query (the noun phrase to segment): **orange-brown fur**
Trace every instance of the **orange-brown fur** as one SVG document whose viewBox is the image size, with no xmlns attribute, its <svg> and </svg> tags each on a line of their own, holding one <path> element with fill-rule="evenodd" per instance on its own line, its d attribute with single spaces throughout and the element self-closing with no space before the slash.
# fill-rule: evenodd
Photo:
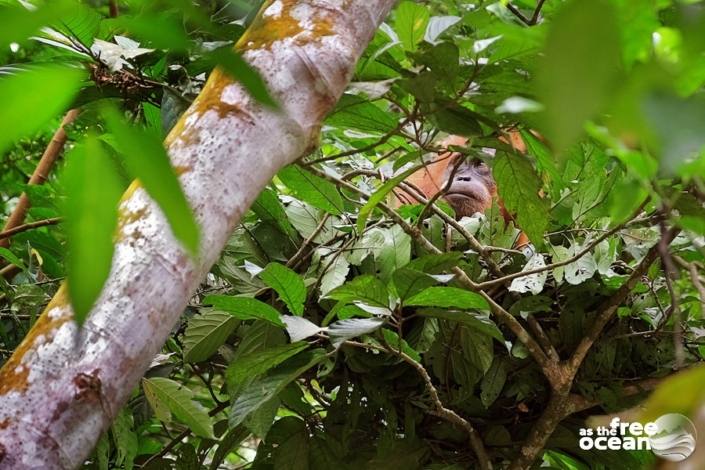
<svg viewBox="0 0 705 470">
<path fill-rule="evenodd" d="M 452 169 L 452 165 L 457 159 L 449 151 L 439 154 L 434 160 L 408 177 L 407 182 L 422 191 L 425 197 L 430 198 L 445 189 L 447 179 Z M 497 197 L 495 184 L 490 175 L 491 182 L 486 185 L 488 197 L 482 197 L 473 204 L 459 204 L 449 196 L 445 198 L 454 208 L 458 217 L 469 216 L 476 212 L 483 212 L 491 207 L 493 198 Z M 500 140 L 510 145 L 520 153 L 525 153 L 526 147 L 519 132 L 513 131 L 501 136 Z M 467 142 L 466 138 L 458 136 L 450 136 L 441 142 L 441 146 L 445 148 L 452 146 L 464 146 Z M 523 247 L 529 243 L 528 237 L 521 231 L 515 243 L 515 247 Z M 513 221 L 513 217 L 508 213 L 500 199 L 498 203 L 506 222 Z M 400 191 L 397 195 L 396 205 L 400 205 L 405 201 L 410 200 Z"/>
</svg>

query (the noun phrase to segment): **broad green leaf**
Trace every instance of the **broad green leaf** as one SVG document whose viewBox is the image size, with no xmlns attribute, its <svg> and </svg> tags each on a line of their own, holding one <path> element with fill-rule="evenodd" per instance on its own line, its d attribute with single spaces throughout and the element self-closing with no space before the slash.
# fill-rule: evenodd
<svg viewBox="0 0 705 470">
<path fill-rule="evenodd" d="M 294 236 L 297 232 L 287 218 L 285 210 L 280 202 L 276 192 L 271 189 L 267 188 L 260 193 L 260 194 L 251 207 L 252 211 L 263 221 L 268 221 L 279 227 L 284 233 L 290 236 Z"/>
<path fill-rule="evenodd" d="M 152 13 L 145 13 L 137 16 L 121 16 L 109 22 L 115 26 L 130 32 L 130 37 L 134 36 L 138 40 L 145 43 L 144 47 L 150 47 L 162 49 L 167 49 L 171 51 L 184 51 L 188 49 L 190 45 L 189 37 L 184 29 L 183 22 L 177 17 L 173 15 Z"/>
<path fill-rule="evenodd" d="M 278 311 L 269 305 L 256 299 L 244 297 L 237 297 L 222 295 L 209 295 L 202 302 L 207 305 L 212 305 L 217 309 L 225 311 L 234 317 L 241 320 L 255 320 L 260 319 L 265 320 L 277 326 L 284 326 Z"/>
<path fill-rule="evenodd" d="M 483 118 L 477 114 L 464 107 L 453 104 L 443 104 L 439 110 L 430 115 L 433 121 L 439 129 L 451 134 L 469 137 L 474 137 L 482 135 L 482 129 L 478 121 Z"/>
<path fill-rule="evenodd" d="M 297 165 L 289 165 L 281 170 L 277 175 L 282 182 L 301 200 L 313 206 L 321 209 L 334 215 L 340 215 L 344 208 L 342 198 L 337 189 L 333 184 L 304 169 Z"/>
<path fill-rule="evenodd" d="M 18 257 L 8 249 L 0 246 L 0 258 L 2 258 L 11 264 L 21 268 L 21 269 L 26 270 L 26 267 L 20 258 Z"/>
<path fill-rule="evenodd" d="M 373 276 L 369 275 L 363 275 L 357 277 L 341 286 L 328 293 L 326 297 L 336 300 L 348 303 L 361 302 L 374 306 L 389 309 L 389 296 L 387 288 L 380 280 Z"/>
<path fill-rule="evenodd" d="M 71 4 L 64 1 L 51 1 L 32 9 L 25 8 L 17 2 L 13 4 L 8 4 L 0 5 L 0 50 L 6 51 L 12 42 L 23 43 L 26 39 L 39 31 L 41 27 L 46 26 L 55 21 L 61 15 L 70 10 Z M 31 109 L 36 111 L 36 107 Z"/>
<path fill-rule="evenodd" d="M 620 33 L 613 6 L 606 0 L 574 0 L 567 3 L 554 18 L 544 51 L 544 58 L 536 68 L 536 91 L 546 110 L 543 114 L 545 134 L 557 150 L 562 151 L 575 140 L 581 132 L 585 121 L 593 118 L 602 111 L 616 86 L 620 73 Z"/>
<path fill-rule="evenodd" d="M 82 324 L 100 293 L 109 274 L 114 249 L 113 238 L 117 224 L 117 206 L 122 193 L 122 182 L 117 169 L 97 138 L 89 135 L 82 143 L 74 147 L 66 157 L 68 163 L 63 177 L 66 190 L 68 196 L 64 208 L 68 250 L 67 262 L 68 280 L 68 288 L 77 323 Z"/>
<path fill-rule="evenodd" d="M 105 108 L 104 115 L 109 128 L 116 138 L 122 155 L 129 170 L 133 177 L 137 178 L 149 194 L 157 203 L 165 215 L 175 236 L 194 257 L 198 254 L 199 240 L 199 228 L 192 211 L 180 185 L 175 169 L 171 166 L 169 158 L 160 140 L 151 133 L 137 127 L 127 125 L 114 108 Z"/>
<path fill-rule="evenodd" d="M 449 308 L 472 309 L 489 309 L 489 306 L 483 297 L 476 293 L 463 289 L 452 287 L 436 286 L 438 287 L 429 287 L 421 292 L 406 300 L 405 305 L 412 306 L 420 306 Z"/>
<path fill-rule="evenodd" d="M 539 193 L 542 185 L 540 179 L 536 174 L 527 158 L 507 153 L 500 153 L 493 167 L 493 175 L 496 180 L 499 194 L 503 201 L 506 208 L 510 214 L 514 214 L 518 225 L 535 245 L 539 247 L 543 245 L 543 235 L 548 225 L 549 219 L 550 202 L 545 198 L 540 197 Z"/>
<path fill-rule="evenodd" d="M 231 428 L 240 424 L 253 412 L 279 393 L 291 382 L 297 378 L 304 372 L 319 363 L 326 357 L 325 350 L 321 349 L 317 349 L 302 352 L 284 362 L 264 376 L 248 385 L 239 395 L 232 405 L 228 423 Z"/>
<path fill-rule="evenodd" d="M 428 274 L 418 270 L 411 269 L 408 265 L 396 270 L 392 275 L 394 289 L 399 299 L 403 302 L 408 298 L 417 294 L 427 288 L 436 284 L 436 280 Z"/>
<path fill-rule="evenodd" d="M 209 469 L 212 470 L 217 470 L 221 468 L 221 464 L 231 451 L 237 450 L 237 446 L 245 440 L 251 434 L 243 425 L 229 430 L 227 432 L 220 440 L 213 454 Z"/>
<path fill-rule="evenodd" d="M 273 426 L 273 435 L 268 435 L 268 439 L 275 441 L 276 446 L 273 452 L 273 469 L 300 470 L 308 470 L 312 468 L 309 462 L 310 456 L 310 444 L 309 429 L 301 419 L 292 416 L 288 416 L 277 422 L 276 430 Z"/>
<path fill-rule="evenodd" d="M 0 134 L 0 154 L 4 153 L 9 147 L 19 139 L 42 130 L 52 118 L 65 111 L 79 90 L 86 75 L 85 71 L 81 69 L 64 65 L 45 65 L 29 67 L 11 74 L 0 75 L 0 100 L 4 109 L 0 115 L 0 126 L 3 130 Z"/>
<path fill-rule="evenodd" d="M 671 413 L 678 413 L 688 416 L 696 416 L 705 401 L 705 389 L 702 385 L 705 380 L 705 366 L 699 365 L 672 375 L 664 380 L 651 395 L 645 404 L 645 410 L 643 414 L 644 422 L 652 421 L 663 415 Z"/>
<path fill-rule="evenodd" d="M 361 208 L 358 214 L 357 227 L 358 232 L 363 233 L 365 228 L 367 219 L 376 206 L 386 198 L 390 191 L 391 191 L 401 182 L 405 180 L 410 175 L 416 171 L 417 167 L 412 167 L 388 180 L 378 189 L 374 192 L 368 200 Z"/>
<path fill-rule="evenodd" d="M 215 310 L 213 311 L 205 311 L 190 318 L 184 334 L 183 346 L 184 360 L 192 363 L 204 361 L 217 351 L 220 346 L 225 342 L 239 324 L 238 320 L 228 313 Z"/>
<path fill-rule="evenodd" d="M 306 299 L 306 289 L 303 279 L 295 272 L 283 265 L 274 262 L 268 264 L 259 276 L 266 284 L 275 290 L 281 299 L 287 306 L 290 312 L 296 315 L 302 315 L 304 310 L 304 303 Z"/>
<path fill-rule="evenodd" d="M 480 398 L 483 405 L 487 408 L 498 398 L 503 388 L 507 378 L 507 374 L 504 362 L 495 358 L 490 368 L 482 379 L 480 386 Z"/>
<path fill-rule="evenodd" d="M 444 310 L 436 308 L 430 308 L 426 309 L 421 309 L 417 312 L 420 316 L 443 319 L 464 324 L 472 329 L 482 333 L 495 339 L 502 343 L 505 341 L 503 335 L 495 323 L 485 315 L 470 311 L 462 311 Z"/>
<path fill-rule="evenodd" d="M 391 228 L 382 230 L 385 236 L 385 242 L 375 253 L 376 268 L 378 272 L 378 277 L 385 282 L 389 280 L 393 272 L 409 263 L 411 255 L 411 237 L 398 225 L 393 225 Z"/>
<path fill-rule="evenodd" d="M 428 7 L 411 1 L 403 1 L 396 9 L 395 29 L 405 49 L 411 51 L 415 50 L 419 42 L 423 39 L 430 17 L 430 11 Z"/>
<path fill-rule="evenodd" d="M 294 356 L 308 347 L 307 342 L 295 342 L 297 343 L 283 344 L 241 356 L 230 364 L 226 372 L 226 381 L 229 393 L 233 397 L 238 396 L 242 388 L 271 369 L 277 366 L 288 359 Z"/>
<path fill-rule="evenodd" d="M 113 422 L 110 428 L 114 438 L 115 446 L 117 451 L 117 455 L 115 459 L 115 464 L 121 466 L 124 464 L 125 469 L 132 468 L 134 459 L 137 455 L 139 446 L 138 437 L 133 429 L 134 425 L 130 407 L 124 407 Z"/>
<path fill-rule="evenodd" d="M 151 378 L 142 378 L 142 384 L 145 395 L 158 418 L 163 421 L 168 421 L 171 415 L 188 426 L 193 433 L 204 438 L 214 439 L 212 422 L 206 409 L 196 401 L 193 400 L 193 392 L 189 389 L 174 381 L 163 377 L 155 377 Z"/>
<path fill-rule="evenodd" d="M 385 133 L 394 129 L 397 124 L 393 114 L 387 113 L 373 103 L 358 96 L 350 95 L 343 95 L 332 114 L 326 118 L 326 123 L 343 129 L 354 129 L 365 132 L 374 132 Z"/>
<path fill-rule="evenodd" d="M 209 58 L 215 63 L 227 74 L 244 86 L 251 95 L 260 103 L 272 108 L 278 108 L 278 105 L 268 92 L 266 85 L 257 71 L 250 66 L 235 50 L 229 47 L 217 49 L 209 54 Z"/>
<path fill-rule="evenodd" d="M 421 362 L 421 358 L 420 354 L 409 345 L 405 339 L 399 338 L 398 334 L 391 330 L 387 329 L 382 329 L 382 335 L 386 344 L 394 351 L 401 351 L 413 359 L 417 362 Z"/>
<path fill-rule="evenodd" d="M 328 267 L 321 277 L 321 280 L 319 288 L 321 297 L 325 297 L 332 290 L 342 285 L 345 281 L 350 270 L 350 264 L 344 256 L 338 256 L 334 253 L 322 259 L 322 260 Z M 332 263 L 330 261 L 331 257 L 333 257 Z"/>
</svg>

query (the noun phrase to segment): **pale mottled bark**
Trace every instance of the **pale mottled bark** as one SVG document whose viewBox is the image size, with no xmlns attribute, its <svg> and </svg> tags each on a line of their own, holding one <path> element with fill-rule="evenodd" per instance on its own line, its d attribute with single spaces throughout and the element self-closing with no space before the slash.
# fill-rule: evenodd
<svg viewBox="0 0 705 470">
<path fill-rule="evenodd" d="M 167 138 L 166 145 L 185 192 L 203 229 L 199 261 L 194 263 L 174 239 L 158 206 L 134 183 L 121 202 L 119 231 L 112 271 L 102 295 L 81 331 L 75 326 L 64 288 L 59 291 L 31 332 L 0 372 L 0 468 L 74 468 L 82 463 L 139 380 L 154 354 L 158 352 L 197 286 L 216 259 L 236 224 L 260 191 L 281 167 L 292 162 L 316 145 L 319 123 L 344 91 L 359 56 L 395 1 L 391 0 L 273 0 L 237 46 L 248 62 L 260 71 L 275 98 L 283 105 L 281 114 L 264 108 L 255 103 L 241 87 L 215 70 L 201 94 Z"/>
</svg>

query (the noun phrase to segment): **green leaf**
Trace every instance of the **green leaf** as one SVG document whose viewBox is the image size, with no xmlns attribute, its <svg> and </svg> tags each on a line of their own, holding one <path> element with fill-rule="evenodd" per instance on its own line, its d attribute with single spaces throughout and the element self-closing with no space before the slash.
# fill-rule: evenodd
<svg viewBox="0 0 705 470">
<path fill-rule="evenodd" d="M 63 65 L 32 66 L 32 67 L 7 75 L 0 75 L 0 100 L 3 104 L 3 110 L 0 114 L 0 126 L 3 130 L 0 134 L 0 154 L 5 152 L 14 143 L 19 139 L 42 130 L 47 123 L 58 114 L 65 111 L 77 93 L 86 75 L 84 70 Z"/>
<path fill-rule="evenodd" d="M 389 296 L 387 288 L 381 281 L 374 276 L 370 275 L 363 275 L 357 277 L 341 286 L 328 293 L 326 297 L 336 300 L 348 303 L 361 302 L 377 307 L 389 309 Z"/>
<path fill-rule="evenodd" d="M 358 232 L 363 233 L 365 228 L 367 219 L 376 206 L 386 198 L 390 191 L 391 191 L 401 182 L 405 180 L 418 169 L 414 166 L 388 180 L 378 189 L 371 195 L 367 202 L 363 205 L 358 214 L 357 227 Z"/>
<path fill-rule="evenodd" d="M 171 166 L 169 158 L 160 140 L 150 132 L 134 126 L 127 125 L 117 111 L 112 108 L 104 108 L 104 116 L 109 127 L 117 140 L 121 153 L 132 176 L 138 179 L 149 194 L 157 203 L 165 215 L 175 236 L 193 256 L 197 256 L 199 244 L 199 228 L 188 202 L 181 188 L 175 169 Z"/>
<path fill-rule="evenodd" d="M 296 165 L 290 165 L 280 170 L 277 176 L 299 199 L 313 206 L 321 209 L 334 215 L 340 215 L 344 209 L 342 198 L 337 189 L 332 183 L 323 179 Z"/>
<path fill-rule="evenodd" d="M 287 217 L 284 209 L 278 197 L 276 192 L 271 189 L 267 188 L 260 193 L 260 194 L 251 207 L 252 211 L 263 221 L 270 222 L 277 226 L 288 236 L 295 236 L 296 231 Z"/>
<path fill-rule="evenodd" d="M 184 334 L 183 351 L 185 361 L 193 363 L 207 360 L 210 356 L 214 354 L 233 332 L 239 323 L 238 320 L 228 313 L 215 310 L 203 312 L 190 318 Z"/>
<path fill-rule="evenodd" d="M 143 378 L 142 383 L 145 395 L 158 418 L 162 421 L 168 421 L 171 415 L 188 426 L 193 433 L 204 438 L 214 439 L 212 422 L 206 409 L 193 399 L 193 392 L 189 389 L 174 381 L 163 377 L 154 377 L 152 378 Z"/>
<path fill-rule="evenodd" d="M 163 12 L 158 13 L 144 13 L 137 16 L 122 16 L 110 21 L 112 25 L 130 32 L 132 36 L 147 43 L 142 47 L 149 47 L 161 49 L 167 49 L 174 52 L 179 51 L 186 51 L 190 45 L 190 41 L 180 17 Z"/>
<path fill-rule="evenodd" d="M 82 143 L 74 147 L 66 157 L 68 162 L 63 178 L 68 197 L 64 208 L 68 250 L 67 262 L 68 280 L 68 289 L 77 324 L 82 324 L 99 295 L 109 274 L 114 249 L 113 238 L 117 224 L 117 208 L 122 192 L 122 183 L 117 169 L 97 138 L 89 135 Z"/>
<path fill-rule="evenodd" d="M 608 101 L 620 75 L 620 33 L 613 6 L 607 0 L 595 0 L 585 1 L 573 0 L 565 5 L 554 18 L 544 51 L 544 60 L 536 68 L 536 91 L 546 109 L 544 114 L 545 134 L 557 149 L 563 150 L 578 137 L 586 120 L 594 118 Z"/>
<path fill-rule="evenodd" d="M 63 1 L 52 1 L 34 8 L 31 10 L 20 5 L 19 3 L 0 5 L 0 50 L 5 51 L 12 42 L 23 43 L 26 39 L 39 31 L 41 27 L 46 26 L 57 19 L 56 18 L 69 10 L 70 4 Z M 38 108 L 30 108 L 36 112 Z M 27 99 L 24 95 L 22 98 Z"/>
<path fill-rule="evenodd" d="M 21 268 L 21 269 L 25 270 L 27 269 L 22 260 L 13 253 L 8 249 L 0 246 L 0 258 L 4 259 L 11 264 Z"/>
<path fill-rule="evenodd" d="M 469 311 L 462 311 L 444 310 L 432 308 L 418 310 L 417 314 L 424 317 L 429 317 L 442 319 L 456 322 L 464 324 L 474 330 L 496 339 L 502 343 L 505 341 L 503 335 L 497 326 L 488 316 Z"/>
<path fill-rule="evenodd" d="M 304 342 L 298 342 L 294 343 L 278 345 L 273 347 L 241 356 L 230 364 L 226 372 L 226 382 L 228 386 L 228 390 L 231 397 L 236 397 L 240 393 L 241 389 L 263 374 L 304 350 L 308 347 L 308 343 Z"/>
<path fill-rule="evenodd" d="M 256 299 L 244 297 L 237 297 L 222 295 L 209 295 L 203 301 L 204 304 L 213 306 L 218 309 L 226 312 L 238 319 L 243 320 L 247 320 L 260 319 L 265 320 L 277 326 L 283 327 L 284 325 L 280 317 L 280 313 L 275 309 L 269 305 Z"/>
<path fill-rule="evenodd" d="M 396 14 L 395 29 L 405 49 L 411 51 L 415 50 L 418 44 L 424 36 L 430 17 L 430 11 L 428 7 L 411 1 L 405 1 L 400 3 L 396 10 Z"/>
<path fill-rule="evenodd" d="M 316 349 L 299 353 L 274 369 L 267 375 L 253 382 L 245 388 L 232 405 L 228 423 L 231 428 L 240 424 L 253 412 L 279 393 L 291 382 L 297 378 L 304 372 L 326 358 L 325 349 Z"/>
<path fill-rule="evenodd" d="M 302 315 L 304 310 L 304 303 L 306 299 L 306 288 L 303 279 L 295 272 L 285 266 L 278 263 L 269 263 L 262 272 L 258 276 L 269 286 L 275 290 L 281 299 L 287 306 L 290 312 L 296 315 Z"/>
<path fill-rule="evenodd" d="M 418 270 L 411 269 L 408 265 L 396 270 L 392 275 L 394 289 L 398 297 L 402 301 L 413 296 L 427 288 L 436 284 L 436 280 L 428 274 Z"/>
<path fill-rule="evenodd" d="M 451 134 L 469 137 L 474 137 L 482 135 L 482 129 L 478 121 L 482 117 L 466 108 L 455 104 L 444 104 L 440 109 L 431 115 L 432 120 L 439 129 Z"/>
<path fill-rule="evenodd" d="M 499 153 L 493 168 L 493 175 L 496 180 L 499 194 L 503 201 L 506 208 L 510 214 L 516 214 L 517 225 L 524 231 L 532 242 L 537 246 L 543 246 L 543 235 L 548 225 L 550 204 L 548 200 L 540 197 L 539 193 L 541 186 L 541 182 L 527 158 L 507 153 Z"/>
<path fill-rule="evenodd" d="M 215 63 L 227 74 L 244 86 L 251 95 L 260 103 L 275 109 L 279 107 L 268 91 L 266 85 L 257 71 L 253 68 L 233 49 L 229 47 L 223 47 L 215 50 L 209 54 L 209 58 Z"/>
<path fill-rule="evenodd" d="M 417 362 L 421 362 L 421 358 L 420 354 L 409 345 L 406 340 L 399 337 L 398 334 L 391 330 L 387 329 L 382 329 L 382 333 L 384 340 L 389 347 L 396 351 L 400 350 L 407 355 L 413 359 Z"/>
<path fill-rule="evenodd" d="M 372 132 L 385 133 L 390 131 L 396 127 L 397 122 L 393 114 L 384 111 L 370 101 L 354 95 L 343 95 L 332 114 L 326 118 L 326 123 L 333 126 L 343 129 L 354 129 L 365 132 Z"/>
<path fill-rule="evenodd" d="M 422 306 L 448 308 L 475 309 L 489 309 L 489 306 L 483 297 L 476 293 L 463 289 L 452 287 L 436 286 L 438 287 L 429 287 L 421 292 L 406 300 L 405 305 L 412 306 Z"/>
<path fill-rule="evenodd" d="M 482 379 L 480 386 L 480 398 L 483 405 L 487 408 L 497 399 L 503 388 L 507 378 L 507 374 L 504 362 L 495 358 L 490 368 Z"/>
</svg>

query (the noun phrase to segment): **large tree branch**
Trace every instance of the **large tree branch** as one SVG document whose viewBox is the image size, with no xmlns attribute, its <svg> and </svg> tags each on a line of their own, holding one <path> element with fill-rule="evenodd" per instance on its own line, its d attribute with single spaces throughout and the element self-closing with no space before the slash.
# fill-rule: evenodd
<svg viewBox="0 0 705 470">
<path fill-rule="evenodd" d="M 316 146 L 319 125 L 346 87 L 359 57 L 395 1 L 391 0 L 282 0 L 266 3 L 262 12 L 236 46 L 245 59 L 261 73 L 281 107 L 281 112 L 266 108 L 254 101 L 244 88 L 218 70 L 212 73 L 205 87 L 165 140 L 173 165 L 181 168 L 180 181 L 202 230 L 202 243 L 198 259 L 194 261 L 174 238 L 161 211 L 139 184 L 134 182 L 121 201 L 119 229 L 111 273 L 102 294 L 82 328 L 76 327 L 64 285 L 0 373 L 0 468 L 72 468 L 80 465 L 135 387 L 154 354 L 158 352 L 197 286 L 215 261 L 233 229 L 263 187 L 281 167 L 294 161 Z"/>
</svg>

